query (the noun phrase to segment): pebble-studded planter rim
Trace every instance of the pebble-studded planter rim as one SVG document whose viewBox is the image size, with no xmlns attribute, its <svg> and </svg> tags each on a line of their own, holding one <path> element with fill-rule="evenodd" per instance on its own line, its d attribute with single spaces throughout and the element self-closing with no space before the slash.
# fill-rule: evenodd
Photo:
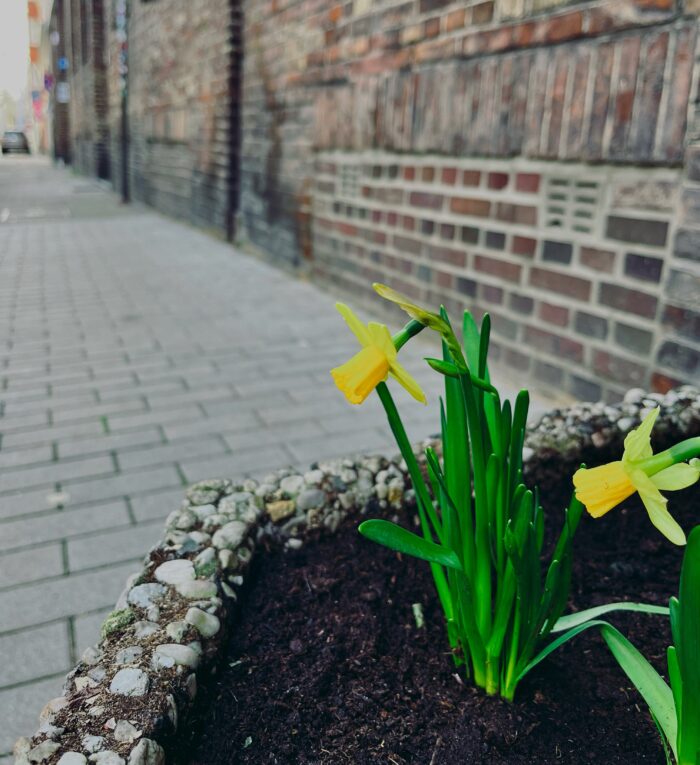
<svg viewBox="0 0 700 765">
<path fill-rule="evenodd" d="M 224 645 L 230 607 L 235 601 L 259 541 L 276 540 L 290 548 L 302 547 L 308 530 L 322 528 L 333 532 L 349 512 L 363 512 L 369 505 L 388 512 L 413 498 L 401 461 L 374 457 L 317 462 L 303 475 L 284 469 L 271 474 L 262 481 L 203 480 L 187 489 L 181 507 L 168 517 L 163 538 L 146 556 L 143 568 L 131 577 L 113 612 L 104 621 L 100 643 L 86 651 L 78 664 L 67 676 L 63 695 L 48 702 L 40 714 L 40 727 L 31 738 L 20 738 L 15 746 L 15 765 L 88 765 L 164 765 L 176 742 L 178 726 L 183 723 L 197 695 L 198 680 L 215 670 Z M 547 470 L 565 474 L 586 454 L 599 453 L 603 459 L 620 451 L 624 436 L 655 406 L 662 407 L 655 429 L 656 439 L 665 444 L 700 432 L 700 393 L 694 387 L 686 386 L 662 395 L 630 390 L 621 405 L 581 404 L 546 414 L 528 433 L 525 450 L 527 478 L 535 483 Z"/>
</svg>

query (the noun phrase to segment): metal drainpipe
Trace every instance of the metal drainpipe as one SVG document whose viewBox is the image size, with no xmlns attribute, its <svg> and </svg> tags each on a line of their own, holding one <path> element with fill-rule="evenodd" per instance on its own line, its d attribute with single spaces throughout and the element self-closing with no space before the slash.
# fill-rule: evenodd
<svg viewBox="0 0 700 765">
<path fill-rule="evenodd" d="M 129 142 L 128 92 L 129 72 L 128 63 L 128 41 L 129 9 L 128 0 L 117 0 L 116 7 L 116 34 L 119 45 L 119 81 L 121 92 L 121 197 L 122 203 L 130 203 L 129 174 L 128 170 L 129 160 Z"/>
</svg>

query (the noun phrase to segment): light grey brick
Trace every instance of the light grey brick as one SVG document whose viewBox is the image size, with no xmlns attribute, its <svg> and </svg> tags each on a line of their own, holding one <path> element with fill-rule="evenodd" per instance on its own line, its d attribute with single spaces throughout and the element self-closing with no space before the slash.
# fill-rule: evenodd
<svg viewBox="0 0 700 765">
<path fill-rule="evenodd" d="M 76 658 L 81 657 L 85 650 L 89 647 L 97 644 L 100 639 L 100 628 L 107 615 L 112 611 L 111 607 L 88 614 L 76 616 L 73 620 L 75 641 Z"/>
<path fill-rule="evenodd" d="M 32 735 L 38 727 L 38 716 L 47 701 L 60 695 L 63 683 L 63 674 L 34 683 L 0 691 L 0 713 L 3 723 L 0 727 L 0 752 L 11 752 L 14 743 L 18 737 Z"/>
<path fill-rule="evenodd" d="M 134 428 L 141 428 L 150 425 L 166 425 L 177 422 L 186 422 L 199 419 L 203 416 L 201 411 L 196 405 L 189 405 L 168 409 L 161 409 L 137 414 L 121 415 L 114 415 L 107 418 L 110 431 L 116 431 Z"/>
<path fill-rule="evenodd" d="M 53 489 L 41 488 L 42 489 L 25 490 L 0 496 L 0 519 L 22 516 L 39 512 L 45 510 L 52 509 L 56 506 L 50 501 L 54 493 Z"/>
<path fill-rule="evenodd" d="M 26 431 L 4 434 L 2 438 L 3 448 L 13 448 L 26 445 L 42 444 L 64 438 L 93 435 L 98 435 L 104 432 L 103 425 L 99 420 L 72 423 L 54 427 L 34 429 Z"/>
<path fill-rule="evenodd" d="M 374 452 L 389 456 L 397 450 L 390 436 L 383 433 L 376 429 L 366 429 L 361 431 L 347 432 L 339 432 L 319 438 L 314 438 L 287 442 L 287 446 L 298 462 L 303 465 L 329 458 L 351 456 L 364 452 Z"/>
<path fill-rule="evenodd" d="M 70 503 L 74 505 L 131 495 L 162 488 L 172 488 L 181 486 L 181 479 L 174 467 L 168 466 L 150 468 L 145 470 L 123 473 L 109 478 L 71 483 L 64 488 L 70 494 Z"/>
<path fill-rule="evenodd" d="M 33 680 L 69 670 L 70 664 L 70 653 L 68 635 L 68 625 L 66 621 L 61 621 L 34 628 L 0 636 L 0 656 L 4 657 L 0 665 L 0 688 Z"/>
<path fill-rule="evenodd" d="M 262 449 L 250 450 L 242 450 L 238 453 L 217 458 L 180 463 L 188 482 L 193 482 L 214 477 L 221 477 L 237 479 L 243 477 L 253 471 L 268 470 L 284 467 L 290 463 L 290 456 L 286 451 L 278 446 L 270 446 Z"/>
<path fill-rule="evenodd" d="M 98 436 L 62 441 L 58 442 L 58 457 L 62 459 L 111 451 L 128 449 L 129 447 L 154 446 L 162 443 L 160 431 L 157 427 L 150 426 L 140 430 L 133 430 L 114 433 L 104 433 Z"/>
<path fill-rule="evenodd" d="M 34 447 L 12 450 L 5 450 L 0 453 L 0 470 L 8 469 L 16 467 L 27 466 L 36 463 L 50 462 L 53 458 L 53 451 L 50 445 L 39 445 Z"/>
<path fill-rule="evenodd" d="M 190 422 L 165 426 L 165 434 L 168 441 L 218 433 L 234 432 L 239 430 L 248 429 L 260 426 L 260 421 L 252 411 L 243 411 L 231 412 L 222 412 L 216 416 L 206 417 Z"/>
<path fill-rule="evenodd" d="M 26 412 L 16 415 L 12 415 L 0 418 L 0 433 L 7 434 L 17 431 L 24 431 L 30 428 L 34 428 L 47 425 L 49 424 L 48 412 L 48 408 L 30 412 Z"/>
<path fill-rule="evenodd" d="M 99 609 L 113 606 L 124 586 L 125 580 L 135 569 L 134 564 L 120 564 L 99 570 L 80 573 L 39 583 L 26 585 L 0 593 L 0 632 L 19 629 Z"/>
<path fill-rule="evenodd" d="M 53 423 L 57 425 L 83 420 L 98 419 L 115 415 L 128 415 L 146 411 L 146 404 L 136 391 L 133 398 L 107 403 L 96 403 L 79 407 L 68 407 L 52 408 L 52 415 Z"/>
<path fill-rule="evenodd" d="M 50 577 L 63 575 L 63 556 L 60 544 L 51 544 L 40 547 L 34 547 L 29 550 L 8 553 L 0 556 L 0 589 L 23 583 Z"/>
<path fill-rule="evenodd" d="M 133 561 L 138 563 L 162 535 L 163 525 L 161 519 L 157 521 L 128 527 L 120 530 L 114 530 L 97 534 L 93 534 L 68 541 L 67 545 L 69 569 L 71 573 L 88 568 L 128 561 Z"/>
<path fill-rule="evenodd" d="M 126 505 L 123 499 L 83 508 L 58 510 L 44 514 L 0 523 L 0 551 L 63 539 L 87 532 L 113 527 L 123 526 L 130 523 Z"/>
<path fill-rule="evenodd" d="M 130 502 L 134 516 L 139 523 L 155 519 L 163 520 L 170 512 L 179 508 L 184 498 L 184 488 L 178 488 L 176 489 L 168 489 L 130 497 Z"/>
<path fill-rule="evenodd" d="M 118 453 L 117 456 L 120 467 L 125 470 L 152 465 L 158 465 L 203 457 L 220 455 L 226 452 L 226 448 L 222 440 L 213 437 L 188 441 L 180 441 L 170 444 L 165 444 L 145 449 L 136 449 Z"/>
<path fill-rule="evenodd" d="M 288 440 L 297 440 L 319 436 L 323 437 L 326 432 L 315 420 L 303 420 L 273 427 L 257 428 L 224 435 L 223 439 L 232 451 L 236 452 L 247 449 L 259 449 L 266 446 L 274 446 Z"/>
<path fill-rule="evenodd" d="M 115 469 L 112 459 L 108 456 L 97 456 L 44 465 L 35 467 L 26 467 L 4 472 L 0 476 L 0 492 L 4 492 L 46 484 L 53 484 L 57 482 L 65 483 L 76 479 L 99 475 L 109 475 L 114 473 Z"/>
</svg>

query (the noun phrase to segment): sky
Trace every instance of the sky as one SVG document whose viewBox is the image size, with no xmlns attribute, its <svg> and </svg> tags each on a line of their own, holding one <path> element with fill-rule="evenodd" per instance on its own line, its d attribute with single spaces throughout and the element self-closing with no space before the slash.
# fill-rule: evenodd
<svg viewBox="0 0 700 765">
<path fill-rule="evenodd" d="M 26 0 L 0 0 L 0 91 L 5 90 L 9 91 L 12 96 L 17 97 L 26 86 L 27 78 L 28 54 L 28 33 L 27 4 Z"/>
</svg>

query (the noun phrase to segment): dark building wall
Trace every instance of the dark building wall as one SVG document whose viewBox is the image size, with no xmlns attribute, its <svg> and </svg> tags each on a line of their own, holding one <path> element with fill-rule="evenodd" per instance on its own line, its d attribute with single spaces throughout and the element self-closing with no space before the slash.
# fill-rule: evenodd
<svg viewBox="0 0 700 765">
<path fill-rule="evenodd" d="M 363 299 L 372 280 L 391 283 L 420 301 L 492 314 L 495 352 L 517 373 L 584 398 L 616 398 L 631 384 L 663 389 L 682 380 L 700 381 L 700 270 L 698 262 L 700 211 L 687 149 L 697 129 L 694 111 L 698 25 L 695 5 L 656 0 L 612 0 L 571 4 L 555 0 L 349 2 L 246 0 L 240 234 L 281 262 L 307 265 L 316 278 Z"/>
<path fill-rule="evenodd" d="M 214 230 L 225 235 L 229 232 L 235 195 L 235 164 L 237 160 L 237 120 L 233 117 L 232 90 L 236 85 L 235 68 L 240 51 L 237 22 L 231 0 L 157 0 L 147 3 L 138 1 L 131 4 L 129 31 L 129 113 L 131 190 L 134 198 L 145 202 L 168 214 Z"/>
<path fill-rule="evenodd" d="M 67 40 L 68 36 L 66 21 L 66 0 L 55 0 L 53 5 L 50 26 L 51 34 L 58 34 L 58 43 L 52 47 L 52 69 L 55 79 L 55 83 L 52 96 L 53 100 L 53 146 L 54 158 L 69 164 L 72 158 L 72 151 L 70 131 L 70 108 L 69 103 L 59 103 L 56 98 L 56 94 L 59 88 L 66 84 L 70 85 L 69 76 L 67 72 L 60 70 L 58 65 L 59 59 L 67 56 L 68 52 Z"/>
<path fill-rule="evenodd" d="M 80 172 L 103 178 L 110 178 L 111 164 L 109 152 L 108 95 L 106 76 L 106 20 L 103 0 L 64 0 L 64 25 L 66 54 L 69 62 L 68 80 L 70 84 L 70 128 L 73 163 Z"/>
</svg>

